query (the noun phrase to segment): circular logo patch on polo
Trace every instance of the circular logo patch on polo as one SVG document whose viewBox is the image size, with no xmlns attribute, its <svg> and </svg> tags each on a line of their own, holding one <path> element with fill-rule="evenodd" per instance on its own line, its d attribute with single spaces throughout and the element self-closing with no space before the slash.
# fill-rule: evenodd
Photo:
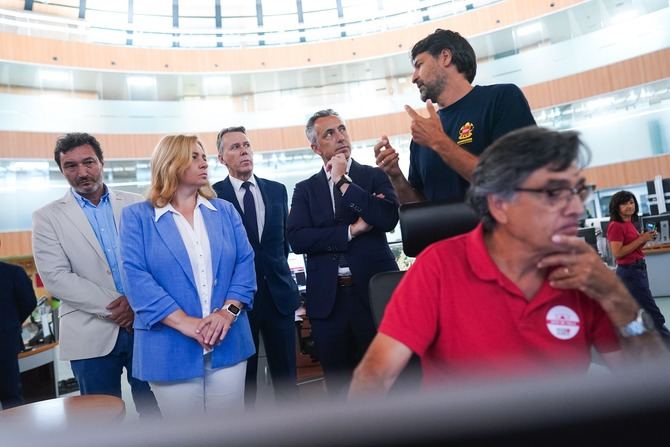
<svg viewBox="0 0 670 447">
<path fill-rule="evenodd" d="M 576 312 L 568 307 L 561 305 L 552 307 L 547 313 L 546 320 L 547 328 L 552 335 L 559 339 L 564 340 L 570 339 L 577 335 L 580 329 L 580 319 Z"/>
</svg>

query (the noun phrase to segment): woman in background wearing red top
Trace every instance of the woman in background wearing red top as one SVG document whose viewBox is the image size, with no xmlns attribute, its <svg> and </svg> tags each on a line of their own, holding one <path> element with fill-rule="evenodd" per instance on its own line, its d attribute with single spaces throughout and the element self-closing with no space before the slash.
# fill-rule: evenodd
<svg viewBox="0 0 670 447">
<path fill-rule="evenodd" d="M 665 319 L 655 302 L 650 291 L 645 260 L 642 247 L 656 236 L 656 231 L 647 231 L 640 233 L 633 222 L 637 222 L 639 206 L 635 196 L 630 191 L 620 191 L 612 196 L 609 207 L 610 215 L 610 222 L 607 228 L 607 238 L 610 244 L 611 251 L 616 260 L 617 266 L 616 274 L 623 282 L 631 294 L 645 311 L 652 316 L 657 329 L 665 341 L 670 345 L 670 332 L 664 325 Z"/>
</svg>

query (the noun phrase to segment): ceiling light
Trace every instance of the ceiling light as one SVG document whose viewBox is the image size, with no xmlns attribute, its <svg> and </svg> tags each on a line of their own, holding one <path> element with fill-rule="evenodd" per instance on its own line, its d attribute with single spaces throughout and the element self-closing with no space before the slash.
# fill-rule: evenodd
<svg viewBox="0 0 670 447">
<path fill-rule="evenodd" d="M 154 77 L 146 76 L 128 76 L 126 79 L 128 87 L 135 88 L 146 88 L 155 87 L 156 83 L 156 79 Z"/>
<path fill-rule="evenodd" d="M 518 37 L 522 37 L 530 35 L 534 33 L 542 32 L 543 27 L 541 22 L 535 22 L 530 24 L 521 26 L 515 30 Z"/>
<path fill-rule="evenodd" d="M 231 81 L 230 77 L 226 76 L 209 76 L 204 78 L 204 86 L 207 91 L 216 90 L 214 91 L 229 90 L 231 87 Z"/>
<path fill-rule="evenodd" d="M 65 83 L 71 81 L 72 77 L 72 73 L 63 71 L 55 70 L 45 70 L 41 69 L 38 73 L 39 78 L 41 82 L 58 83 Z"/>
</svg>

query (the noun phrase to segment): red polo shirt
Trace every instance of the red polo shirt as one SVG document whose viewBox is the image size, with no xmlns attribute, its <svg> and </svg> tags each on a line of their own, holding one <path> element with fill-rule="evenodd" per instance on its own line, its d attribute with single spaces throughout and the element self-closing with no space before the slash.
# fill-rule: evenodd
<svg viewBox="0 0 670 447">
<path fill-rule="evenodd" d="M 621 242 L 624 246 L 629 244 L 639 237 L 640 234 L 632 222 L 620 222 L 611 220 L 607 227 L 607 238 L 610 242 L 615 241 Z M 625 256 L 616 259 L 616 263 L 619 265 L 628 265 L 645 258 L 642 250 L 642 244 L 640 246 Z"/>
<path fill-rule="evenodd" d="M 387 308 L 379 331 L 405 344 L 420 357 L 426 382 L 435 382 L 455 374 L 509 374 L 564 370 L 587 371 L 591 358 L 591 345 L 601 352 L 619 350 L 618 338 L 609 319 L 597 302 L 578 291 L 553 289 L 546 280 L 532 300 L 527 300 L 519 288 L 501 272 L 490 257 L 484 244 L 483 231 L 481 224 L 472 232 L 431 245 L 419 257 L 402 279 Z"/>
</svg>

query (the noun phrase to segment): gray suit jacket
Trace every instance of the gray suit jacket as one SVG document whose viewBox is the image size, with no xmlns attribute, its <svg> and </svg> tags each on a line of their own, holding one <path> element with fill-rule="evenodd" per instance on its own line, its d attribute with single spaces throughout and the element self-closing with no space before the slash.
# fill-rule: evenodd
<svg viewBox="0 0 670 447">
<path fill-rule="evenodd" d="M 110 314 L 106 306 L 121 295 L 117 292 L 109 265 L 93 230 L 84 213 L 68 188 L 65 196 L 44 206 L 33 213 L 32 245 L 36 266 L 46 288 L 51 295 L 61 300 L 59 334 L 60 356 L 62 360 L 75 360 L 103 356 L 111 352 L 116 342 L 119 326 L 105 317 Z M 121 208 L 144 199 L 140 195 L 110 190 L 110 198 L 118 230 Z"/>
</svg>

